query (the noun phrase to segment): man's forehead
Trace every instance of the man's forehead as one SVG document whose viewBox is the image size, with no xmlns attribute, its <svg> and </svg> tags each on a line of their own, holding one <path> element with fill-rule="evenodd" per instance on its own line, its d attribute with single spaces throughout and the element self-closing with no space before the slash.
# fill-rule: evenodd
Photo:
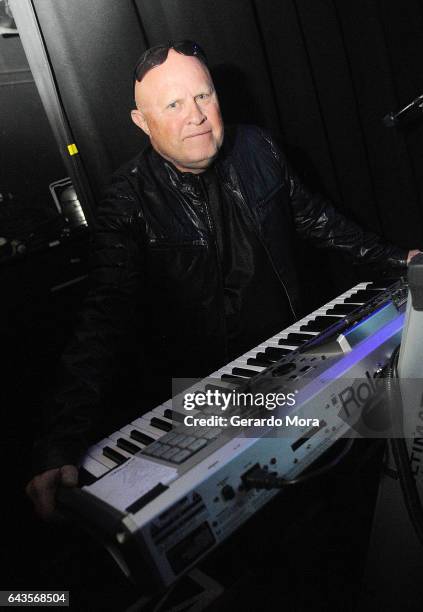
<svg viewBox="0 0 423 612">
<path fill-rule="evenodd" d="M 169 52 L 167 60 L 162 64 L 151 69 L 144 77 L 141 82 L 136 83 L 135 91 L 136 95 L 142 98 L 150 98 L 153 94 L 155 98 L 160 95 L 168 95 L 176 94 L 191 88 L 200 87 L 210 87 L 212 80 L 208 69 L 196 58 L 192 56 L 188 56 L 178 53 L 171 49 Z"/>
</svg>

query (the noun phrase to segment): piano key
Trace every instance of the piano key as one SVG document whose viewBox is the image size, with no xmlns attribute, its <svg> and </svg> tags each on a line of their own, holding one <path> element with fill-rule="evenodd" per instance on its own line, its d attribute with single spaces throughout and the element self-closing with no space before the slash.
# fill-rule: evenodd
<svg viewBox="0 0 423 612">
<path fill-rule="evenodd" d="M 274 359 L 276 361 L 280 359 L 286 355 L 290 352 L 283 348 L 272 347 L 268 347 L 265 351 L 265 355 L 269 357 L 270 359 Z"/>
<path fill-rule="evenodd" d="M 146 446 L 154 442 L 156 439 L 136 428 L 132 425 L 128 425 L 122 428 L 121 428 L 120 432 L 126 434 L 130 438 L 141 444 Z"/>
<path fill-rule="evenodd" d="M 349 304 L 344 303 L 340 304 L 335 305 L 327 311 L 327 314 L 335 314 L 346 315 L 351 313 L 358 308 L 358 306 L 354 304 Z"/>
<path fill-rule="evenodd" d="M 121 436 L 123 435 L 117 436 L 114 434 L 100 441 L 99 446 L 100 444 L 103 448 L 107 446 L 108 447 L 115 452 L 118 453 L 126 458 L 131 458 L 132 454 L 117 445 L 117 438 L 125 436 Z"/>
<path fill-rule="evenodd" d="M 380 293 L 379 291 L 375 290 L 361 290 L 345 299 L 345 303 L 356 303 L 363 304 L 370 300 Z"/>
<path fill-rule="evenodd" d="M 125 450 L 131 454 L 141 451 L 145 446 L 145 444 L 135 443 L 135 441 L 121 431 L 117 431 L 109 436 L 116 446 L 121 448 Z M 132 453 L 127 449 L 131 448 L 131 444 L 134 448 Z M 128 446 L 128 448 L 125 448 L 126 443 Z"/>
<path fill-rule="evenodd" d="M 150 425 L 156 427 L 161 430 L 165 432 L 170 432 L 173 428 L 173 427 L 172 423 L 162 418 L 160 418 L 153 416 L 150 420 Z"/>
<path fill-rule="evenodd" d="M 261 372 L 267 368 L 265 367 L 247 363 L 247 359 L 242 358 L 231 364 L 235 367 L 239 367 L 248 369 L 254 371 L 256 374 Z"/>
<path fill-rule="evenodd" d="M 151 414 L 158 417 L 167 419 L 176 427 L 178 423 L 183 422 L 184 418 L 188 413 L 183 409 L 182 405 L 177 408 L 171 405 L 173 403 L 167 403 L 164 405 L 162 405 L 154 409 Z M 194 409 L 189 411 L 189 414 L 194 415 L 198 414 L 199 410 Z M 175 406 L 177 405 L 177 402 L 174 402 Z"/>
<path fill-rule="evenodd" d="M 107 445 L 103 449 L 103 455 L 118 464 L 122 463 L 128 459 L 128 456 L 112 447 Z"/>
<path fill-rule="evenodd" d="M 306 341 L 314 338 L 314 334 L 302 333 L 298 333 L 292 332 L 287 335 L 287 340 L 293 341 L 294 342 L 299 341 L 301 342 L 305 340 Z"/>
<path fill-rule="evenodd" d="M 205 391 L 209 391 L 213 392 L 214 391 L 218 391 L 223 393 L 227 393 L 231 391 L 234 387 L 232 386 L 228 386 L 224 385 L 224 384 L 220 385 L 209 383 L 205 385 Z"/>
<path fill-rule="evenodd" d="M 385 281 L 385 283 L 382 279 L 381 281 L 374 281 L 368 284 L 366 288 L 367 289 L 376 289 L 380 291 L 381 292 L 385 291 L 389 285 L 390 284 Z"/>
<path fill-rule="evenodd" d="M 269 340 L 266 342 L 266 346 L 275 347 L 277 347 L 276 348 L 280 346 L 279 342 L 282 338 L 280 337 L 276 337 L 278 338 L 273 338 Z M 297 349 L 299 345 L 293 344 L 289 344 L 289 343 L 284 346 L 284 348 L 291 352 Z"/>
<path fill-rule="evenodd" d="M 88 451 L 88 453 L 91 457 L 99 462 L 109 469 L 109 470 L 115 468 L 118 464 L 107 457 L 103 453 L 103 448 L 97 446 L 91 447 Z"/>
<path fill-rule="evenodd" d="M 269 366 L 270 365 L 271 365 L 277 361 L 281 357 L 273 357 L 264 351 L 262 352 L 257 353 L 256 358 L 264 363 L 267 362 Z"/>
<path fill-rule="evenodd" d="M 175 410 L 168 408 L 164 411 L 164 416 L 168 418 L 170 420 L 175 423 L 175 426 L 180 423 L 184 423 L 185 415 Z M 190 411 L 191 415 L 194 411 Z M 199 412 L 195 411 L 195 413 Z"/>
<path fill-rule="evenodd" d="M 283 347 L 290 346 L 292 345 L 297 347 L 301 346 L 310 339 L 306 337 L 302 339 L 292 340 L 293 339 L 280 338 L 278 342 L 278 345 Z M 310 334 L 304 334 L 313 338 L 314 336 Z M 300 334 L 295 334 L 298 335 Z"/>
<path fill-rule="evenodd" d="M 143 416 L 142 418 L 141 416 L 141 420 L 145 422 L 147 428 L 147 425 L 152 432 L 152 433 L 156 433 L 159 437 L 159 439 L 165 435 L 166 435 L 167 431 L 164 430 L 151 424 L 151 418 L 154 418 L 149 416 L 148 419 Z"/>
<path fill-rule="evenodd" d="M 284 351 L 286 355 L 287 355 L 293 352 L 294 349 L 295 351 L 297 347 L 290 349 L 292 348 L 284 347 L 279 347 L 279 345 L 275 342 L 265 342 L 267 343 L 263 343 L 257 347 L 257 352 L 265 352 L 266 349 L 270 347 L 278 348 L 278 350 Z"/>
<path fill-rule="evenodd" d="M 116 442 L 117 447 L 133 455 L 142 450 L 142 447 L 134 443 L 129 441 L 125 438 L 124 437 L 120 437 Z"/>
<path fill-rule="evenodd" d="M 249 358 L 248 358 L 246 363 L 250 366 L 262 366 L 263 368 L 264 369 L 270 365 L 271 365 L 275 362 L 274 361 L 266 358 L 262 358 L 256 357 L 257 358 L 251 357 Z"/>
<path fill-rule="evenodd" d="M 327 329 L 333 325 L 339 322 L 339 318 L 337 317 L 326 316 L 326 317 L 322 316 L 318 316 L 314 321 L 310 321 L 307 325 L 300 327 L 304 331 L 314 331 L 321 332 Z"/>
<path fill-rule="evenodd" d="M 239 367 L 235 367 L 233 368 L 232 369 L 232 374 L 241 376 L 249 378 L 254 376 L 257 375 L 257 371 L 250 369 L 243 368 Z"/>
<path fill-rule="evenodd" d="M 135 419 L 132 424 L 143 432 L 152 437 L 156 440 L 164 435 L 164 432 L 150 425 L 149 420 L 147 420 L 143 417 L 138 417 L 140 418 Z"/>
<path fill-rule="evenodd" d="M 109 471 L 111 469 L 106 466 L 90 456 L 86 455 L 79 466 L 83 468 L 89 473 L 96 478 L 99 478 Z"/>
<path fill-rule="evenodd" d="M 234 384 L 240 385 L 245 383 L 247 379 L 248 378 L 236 376 L 231 374 L 225 374 L 227 373 L 223 374 L 222 373 L 221 380 L 225 380 L 229 381 Z"/>
</svg>

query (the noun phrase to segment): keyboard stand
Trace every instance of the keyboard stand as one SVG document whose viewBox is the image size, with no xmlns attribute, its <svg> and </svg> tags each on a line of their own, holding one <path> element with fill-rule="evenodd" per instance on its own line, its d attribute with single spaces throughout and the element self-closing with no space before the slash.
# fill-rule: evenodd
<svg viewBox="0 0 423 612">
<path fill-rule="evenodd" d="M 200 612 L 205 610 L 223 594 L 224 590 L 223 586 L 212 578 L 197 568 L 196 567 L 178 581 L 178 582 L 167 589 L 157 602 L 147 596 L 143 596 L 128 608 L 124 612 Z"/>
<path fill-rule="evenodd" d="M 423 598 L 423 549 L 410 519 L 392 453 L 391 443 L 389 440 L 385 458 L 385 469 L 380 481 L 374 516 L 364 581 L 364 590 L 358 610 L 364 612 L 382 609 L 386 612 L 393 612 L 400 609 L 421 610 Z M 423 497 L 423 473 L 420 461 L 423 450 L 423 439 L 417 431 L 422 402 L 423 374 L 423 255 L 417 255 L 410 264 L 408 269 L 409 295 L 405 322 L 398 365 L 398 374 L 401 388 L 403 429 L 402 436 L 406 439 L 411 467 L 421 501 Z"/>
</svg>

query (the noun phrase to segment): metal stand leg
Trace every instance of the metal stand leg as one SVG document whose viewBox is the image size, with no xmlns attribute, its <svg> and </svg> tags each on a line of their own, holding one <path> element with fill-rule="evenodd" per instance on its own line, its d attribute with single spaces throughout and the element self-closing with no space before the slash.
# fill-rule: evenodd
<svg viewBox="0 0 423 612">
<path fill-rule="evenodd" d="M 201 592 L 189 595 L 184 598 L 175 596 L 176 586 L 180 584 L 179 582 L 168 589 L 160 600 L 153 604 L 151 599 L 146 597 L 142 597 L 125 611 L 128 612 L 140 612 L 148 610 L 150 612 L 201 612 L 207 609 L 216 599 L 222 595 L 224 588 L 217 582 L 209 576 L 197 569 L 193 569 L 181 581 L 191 580 L 194 584 L 196 592 L 201 587 Z"/>
</svg>

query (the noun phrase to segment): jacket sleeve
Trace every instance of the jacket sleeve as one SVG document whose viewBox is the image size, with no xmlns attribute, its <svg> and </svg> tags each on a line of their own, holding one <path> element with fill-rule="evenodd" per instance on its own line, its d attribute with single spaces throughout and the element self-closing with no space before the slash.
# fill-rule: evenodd
<svg viewBox="0 0 423 612">
<path fill-rule="evenodd" d="M 72 339 L 62 356 L 59 371 L 59 382 L 49 394 L 44 422 L 44 431 L 35 443 L 33 470 L 34 474 L 69 463 L 75 465 L 91 441 L 91 434 L 102 418 L 102 398 L 112 377 L 119 351 L 123 348 L 129 337 L 137 308 L 137 290 L 140 285 L 143 267 L 141 242 L 143 235 L 135 212 L 137 196 L 126 177 L 117 177 L 113 180 L 99 209 L 94 230 L 89 290 Z"/>
<path fill-rule="evenodd" d="M 318 248 L 332 248 L 340 251 L 354 259 L 357 263 L 376 264 L 383 267 L 404 268 L 407 264 L 408 250 L 395 246 L 384 241 L 376 234 L 366 230 L 337 210 L 329 200 L 309 191 L 294 172 L 282 153 L 275 144 L 270 136 L 265 134 L 273 154 L 279 162 L 283 175 L 283 179 L 289 190 L 294 221 L 296 229 L 301 236 L 309 240 Z"/>
</svg>

